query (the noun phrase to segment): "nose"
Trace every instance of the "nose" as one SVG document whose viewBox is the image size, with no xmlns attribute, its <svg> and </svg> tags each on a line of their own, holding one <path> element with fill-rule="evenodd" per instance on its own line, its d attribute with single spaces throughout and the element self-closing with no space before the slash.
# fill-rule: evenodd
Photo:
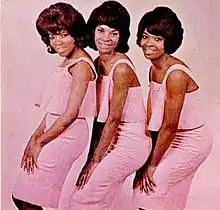
<svg viewBox="0 0 220 210">
<path fill-rule="evenodd" d="M 153 44 L 153 39 L 150 37 L 148 37 L 148 38 L 144 40 L 144 45 L 147 46 L 152 46 Z"/>
<path fill-rule="evenodd" d="M 109 32 L 105 32 L 103 35 L 103 40 L 105 41 L 109 41 L 110 39 L 110 33 Z"/>
<path fill-rule="evenodd" d="M 60 45 L 64 42 L 62 42 L 62 37 L 59 35 L 55 36 L 55 37 L 54 41 L 56 45 Z"/>
</svg>

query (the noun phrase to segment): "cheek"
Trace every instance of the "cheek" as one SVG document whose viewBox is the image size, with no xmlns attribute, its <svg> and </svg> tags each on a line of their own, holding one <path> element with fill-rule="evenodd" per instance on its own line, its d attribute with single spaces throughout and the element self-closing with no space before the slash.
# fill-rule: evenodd
<svg viewBox="0 0 220 210">
<path fill-rule="evenodd" d="M 115 46 L 117 46 L 119 42 L 119 37 L 115 37 L 114 40 Z"/>
<path fill-rule="evenodd" d="M 145 44 L 144 40 L 142 38 L 140 41 L 140 46 L 142 49 Z"/>
</svg>

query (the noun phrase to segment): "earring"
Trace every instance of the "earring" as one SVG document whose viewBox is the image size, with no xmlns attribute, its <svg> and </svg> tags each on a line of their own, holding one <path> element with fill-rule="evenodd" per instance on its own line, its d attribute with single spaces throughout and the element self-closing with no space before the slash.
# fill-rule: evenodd
<svg viewBox="0 0 220 210">
<path fill-rule="evenodd" d="M 52 51 L 52 47 L 51 46 L 47 46 L 47 50 L 50 54 Z"/>
</svg>

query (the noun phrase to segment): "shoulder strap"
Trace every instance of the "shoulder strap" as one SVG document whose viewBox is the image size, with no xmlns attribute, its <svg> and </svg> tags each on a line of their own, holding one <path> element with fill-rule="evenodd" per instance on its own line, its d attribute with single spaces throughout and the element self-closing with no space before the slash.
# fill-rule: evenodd
<svg viewBox="0 0 220 210">
<path fill-rule="evenodd" d="M 135 68 L 131 61 L 127 59 L 118 59 L 113 65 L 110 71 L 109 75 L 111 75 L 112 76 L 114 72 L 114 70 L 118 64 L 125 63 L 130 67 L 131 67 L 131 68 L 135 73 Z"/>
<path fill-rule="evenodd" d="M 92 69 L 95 76 L 95 78 L 96 80 L 98 76 L 96 71 L 95 68 L 94 63 L 88 58 L 84 57 L 80 57 L 78 58 L 69 64 L 65 67 L 67 69 L 72 66 L 81 61 L 84 61 L 88 63 Z"/>
<path fill-rule="evenodd" d="M 183 71 L 187 74 L 193 79 L 195 78 L 192 76 L 192 71 L 188 68 L 185 66 L 181 64 L 175 64 L 171 66 L 170 66 L 166 73 L 162 82 L 162 84 L 166 84 L 166 81 L 170 73 L 175 70 L 179 69 Z"/>
</svg>

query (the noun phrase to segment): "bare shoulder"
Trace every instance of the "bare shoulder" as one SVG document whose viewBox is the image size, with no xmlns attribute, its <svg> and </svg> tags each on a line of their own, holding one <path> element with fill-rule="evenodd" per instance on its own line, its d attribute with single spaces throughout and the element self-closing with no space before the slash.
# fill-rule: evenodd
<svg viewBox="0 0 220 210">
<path fill-rule="evenodd" d="M 91 80 L 92 80 L 93 76 L 93 71 L 91 65 L 86 61 L 83 60 L 78 62 L 74 65 L 69 67 L 69 69 L 68 69 L 71 74 L 76 76 L 87 77 Z M 90 61 L 93 63 L 93 62 L 91 59 Z M 90 59 L 89 56 L 88 59 Z"/>
<path fill-rule="evenodd" d="M 134 75 L 134 73 L 133 69 L 130 65 L 125 62 L 121 61 L 123 62 L 118 63 L 115 68 L 114 70 L 114 74 L 118 76 L 126 76 L 130 75 L 130 76 Z M 126 60 L 133 65 L 133 64 L 129 57 L 125 54 L 121 54 L 123 53 L 119 54 L 117 61 L 118 60 Z"/>
</svg>

